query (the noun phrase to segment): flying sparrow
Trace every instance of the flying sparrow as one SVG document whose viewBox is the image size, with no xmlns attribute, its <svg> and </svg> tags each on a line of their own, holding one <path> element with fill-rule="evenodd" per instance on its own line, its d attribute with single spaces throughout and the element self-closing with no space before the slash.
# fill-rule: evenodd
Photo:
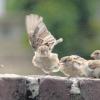
<svg viewBox="0 0 100 100">
<path fill-rule="evenodd" d="M 57 53 L 53 53 L 52 51 L 54 47 L 54 46 L 63 41 L 63 39 L 61 38 L 57 40 L 55 38 L 48 30 L 43 21 L 43 18 L 40 16 L 33 14 L 29 14 L 31 15 L 27 15 L 26 18 L 26 27 L 29 39 L 29 42 L 32 47 L 35 51 L 35 53 L 33 57 L 32 62 L 34 66 L 40 68 L 44 73 L 49 74 L 53 72 L 58 72 L 59 70 L 59 60 L 58 55 Z"/>
</svg>

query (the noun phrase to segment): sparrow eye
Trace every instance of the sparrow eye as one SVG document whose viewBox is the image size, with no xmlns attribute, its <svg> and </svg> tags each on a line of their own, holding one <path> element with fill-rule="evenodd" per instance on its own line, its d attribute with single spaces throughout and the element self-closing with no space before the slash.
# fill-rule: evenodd
<svg viewBox="0 0 100 100">
<path fill-rule="evenodd" d="M 99 55 L 99 53 L 96 53 L 94 54 Z"/>
<path fill-rule="evenodd" d="M 71 61 L 71 59 L 69 59 L 66 61 Z"/>
<path fill-rule="evenodd" d="M 66 60 L 62 61 L 64 62 L 68 61 Z"/>
<path fill-rule="evenodd" d="M 67 59 L 66 59 L 62 61 L 65 62 L 63 63 L 67 62 Z"/>
</svg>

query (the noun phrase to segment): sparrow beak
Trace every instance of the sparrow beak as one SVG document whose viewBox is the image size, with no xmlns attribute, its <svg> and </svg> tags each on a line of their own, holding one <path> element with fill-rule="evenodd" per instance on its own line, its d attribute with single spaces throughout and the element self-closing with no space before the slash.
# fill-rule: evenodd
<svg viewBox="0 0 100 100">
<path fill-rule="evenodd" d="M 64 65 L 64 63 L 60 61 L 59 64 L 60 66 Z"/>
</svg>

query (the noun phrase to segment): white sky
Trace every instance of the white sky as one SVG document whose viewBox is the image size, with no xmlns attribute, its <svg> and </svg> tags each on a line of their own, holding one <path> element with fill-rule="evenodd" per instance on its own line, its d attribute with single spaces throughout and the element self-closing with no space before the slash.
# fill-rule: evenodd
<svg viewBox="0 0 100 100">
<path fill-rule="evenodd" d="M 0 16 L 2 16 L 5 12 L 5 0 L 0 0 Z"/>
</svg>

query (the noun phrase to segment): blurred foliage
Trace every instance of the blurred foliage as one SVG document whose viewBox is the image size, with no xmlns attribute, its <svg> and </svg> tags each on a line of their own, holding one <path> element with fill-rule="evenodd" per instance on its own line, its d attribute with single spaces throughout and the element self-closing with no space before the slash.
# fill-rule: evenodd
<svg viewBox="0 0 100 100">
<path fill-rule="evenodd" d="M 22 41 L 21 41 L 24 47 L 26 48 L 30 48 L 30 43 L 29 45 L 28 37 L 27 33 L 23 33 L 22 36 Z"/>
<path fill-rule="evenodd" d="M 89 57 L 90 53 L 96 49 L 100 49 L 100 33 L 99 35 L 100 29 L 100 21 L 96 20 L 96 17 L 98 13 L 94 12 L 97 10 L 96 7 L 98 4 L 98 8 L 100 3 L 98 0 L 76 0 L 19 0 L 21 1 L 15 0 L 8 0 L 7 6 L 8 12 L 20 12 L 18 13 L 24 12 L 25 14 L 34 13 L 41 15 L 44 19 L 44 21 L 51 33 L 57 38 L 62 37 L 64 38 L 64 42 L 58 46 L 56 47 L 54 51 L 58 52 L 60 55 L 60 56 L 72 54 L 78 54 L 82 56 Z M 23 34 L 24 38 L 22 38 L 26 41 L 27 38 L 26 38 L 25 34 Z M 26 44 L 27 44 L 27 42 L 23 42 Z"/>
</svg>

